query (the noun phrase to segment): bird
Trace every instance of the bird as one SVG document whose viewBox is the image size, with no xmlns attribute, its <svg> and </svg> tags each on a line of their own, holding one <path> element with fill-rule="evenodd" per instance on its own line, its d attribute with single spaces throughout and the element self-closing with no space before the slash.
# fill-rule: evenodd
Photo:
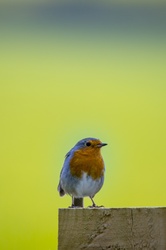
<svg viewBox="0 0 166 250">
<path fill-rule="evenodd" d="M 101 154 L 101 148 L 107 145 L 107 143 L 103 143 L 98 139 L 90 137 L 81 140 L 77 142 L 75 146 L 66 154 L 64 163 L 62 169 L 60 173 L 60 178 L 58 187 L 58 191 L 60 196 L 64 196 L 66 193 L 72 197 L 72 205 L 69 207 L 73 208 L 75 207 L 74 203 L 74 199 L 88 197 L 92 200 L 92 207 L 99 207 L 95 203 L 93 198 L 98 191 L 102 188 L 104 181 L 105 164 Z"/>
</svg>

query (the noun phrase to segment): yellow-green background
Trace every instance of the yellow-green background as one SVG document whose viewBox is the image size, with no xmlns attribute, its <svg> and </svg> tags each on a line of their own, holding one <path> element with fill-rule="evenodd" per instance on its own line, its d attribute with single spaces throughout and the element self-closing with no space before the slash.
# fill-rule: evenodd
<svg viewBox="0 0 166 250">
<path fill-rule="evenodd" d="M 0 249 L 5 250 L 52 250 L 57 248 L 58 224 L 58 208 L 70 206 L 70 197 L 60 198 L 56 190 L 60 172 L 66 152 L 79 140 L 88 136 L 96 137 L 109 144 L 102 151 L 106 166 L 106 176 L 103 188 L 96 196 L 95 200 L 97 204 L 107 207 L 152 206 L 166 206 L 166 200 L 166 84 L 166 35 L 165 30 L 166 18 L 165 14 L 166 6 L 164 1 L 132 1 L 120 1 L 116 4 L 111 1 L 61 1 L 54 2 L 34 1 L 32 5 L 25 1 L 16 1 L 0 1 L 0 140 L 1 144 L 0 169 Z M 89 205 L 91 201 L 86 198 L 85 205 Z"/>
</svg>

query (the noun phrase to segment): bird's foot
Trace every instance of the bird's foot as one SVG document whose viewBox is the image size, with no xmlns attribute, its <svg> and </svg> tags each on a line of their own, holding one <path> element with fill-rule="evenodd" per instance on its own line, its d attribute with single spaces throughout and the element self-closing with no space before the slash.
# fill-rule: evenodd
<svg viewBox="0 0 166 250">
<path fill-rule="evenodd" d="M 95 204 L 91 205 L 93 206 L 88 206 L 88 208 L 104 208 L 104 206 L 103 205 L 99 206 L 98 206 Z"/>
</svg>

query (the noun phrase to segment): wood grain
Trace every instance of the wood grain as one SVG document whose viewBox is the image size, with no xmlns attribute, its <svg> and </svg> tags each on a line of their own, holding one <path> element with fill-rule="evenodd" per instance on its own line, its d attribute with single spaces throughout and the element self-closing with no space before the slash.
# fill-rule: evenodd
<svg viewBox="0 0 166 250">
<path fill-rule="evenodd" d="M 140 250 L 166 250 L 166 207 L 159 207 L 157 208 L 104 208 L 92 209 L 88 208 L 84 209 L 83 208 L 71 209 L 59 209 L 59 250 L 75 250 L 84 249 L 93 250 L 108 250 L 106 249 L 127 250 L 133 249 Z"/>
</svg>

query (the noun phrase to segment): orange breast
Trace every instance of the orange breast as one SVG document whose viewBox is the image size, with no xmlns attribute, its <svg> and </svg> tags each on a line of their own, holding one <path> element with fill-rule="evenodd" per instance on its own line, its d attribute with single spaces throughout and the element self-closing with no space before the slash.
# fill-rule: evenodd
<svg viewBox="0 0 166 250">
<path fill-rule="evenodd" d="M 104 174 L 104 164 L 103 159 L 101 155 L 100 150 L 99 148 L 85 148 L 75 151 L 75 152 L 71 161 L 70 162 L 70 170 L 72 175 L 77 177 L 79 178 L 81 177 L 83 172 L 85 172 L 89 175 L 94 179 L 96 179 L 100 177 Z"/>
</svg>

